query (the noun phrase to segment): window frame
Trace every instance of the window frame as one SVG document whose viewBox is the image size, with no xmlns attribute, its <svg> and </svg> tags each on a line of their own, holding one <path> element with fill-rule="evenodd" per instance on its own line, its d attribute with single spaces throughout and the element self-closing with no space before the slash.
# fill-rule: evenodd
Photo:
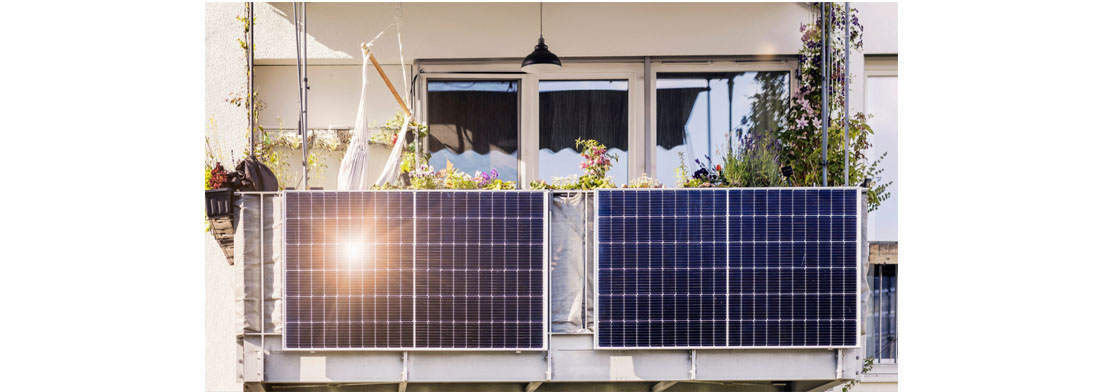
<svg viewBox="0 0 1104 392">
<path fill-rule="evenodd" d="M 426 101 L 427 81 L 434 80 L 519 80 L 518 189 L 527 189 L 529 182 L 539 179 L 539 115 L 539 81 L 544 80 L 627 80 L 629 89 L 628 114 L 628 166 L 628 178 L 622 180 L 626 183 L 647 173 L 654 178 L 657 172 L 656 117 L 656 79 L 658 73 L 675 72 L 691 73 L 726 72 L 754 72 L 787 71 L 790 77 L 789 91 L 791 96 L 796 89 L 797 59 L 760 60 L 682 59 L 645 57 L 633 59 L 574 59 L 565 63 L 560 71 L 551 73 L 521 73 L 518 60 L 420 60 L 415 63 L 417 82 L 414 104 L 418 109 L 417 120 L 426 123 L 428 106 Z"/>
<path fill-rule="evenodd" d="M 518 145 L 516 161 L 519 188 L 521 183 L 526 183 L 526 173 L 524 169 L 525 155 L 524 148 L 526 139 L 526 135 L 522 128 L 525 122 L 522 96 L 526 83 L 519 75 L 484 73 L 438 73 L 420 75 L 417 85 L 418 97 L 415 104 L 418 108 L 417 120 L 428 127 L 428 81 L 432 80 L 451 81 L 489 81 L 516 80 L 518 84 L 518 108 L 517 141 Z M 419 142 L 420 146 L 428 146 L 428 134 L 427 137 Z"/>
</svg>

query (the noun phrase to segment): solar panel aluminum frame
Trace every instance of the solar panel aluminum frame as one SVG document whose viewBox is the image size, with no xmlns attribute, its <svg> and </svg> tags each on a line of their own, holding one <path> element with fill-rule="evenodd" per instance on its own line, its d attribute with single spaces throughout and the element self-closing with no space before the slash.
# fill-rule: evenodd
<svg viewBox="0 0 1104 392">
<path fill-rule="evenodd" d="M 405 352 L 411 351 L 430 352 L 467 352 L 478 351 L 499 352 L 512 351 L 519 352 L 526 351 L 530 352 L 547 351 L 549 346 L 549 276 L 550 251 L 549 246 L 550 212 L 549 203 L 551 192 L 546 190 L 445 190 L 429 189 L 423 190 L 401 189 L 389 190 L 307 190 L 281 191 L 282 206 L 284 214 L 280 234 L 283 239 L 283 253 L 285 258 L 288 253 L 286 237 L 287 217 L 287 193 L 354 193 L 387 192 L 519 192 L 543 194 L 542 201 L 543 206 L 542 283 L 542 325 L 541 329 L 542 341 L 541 347 L 521 348 L 446 348 L 412 347 L 397 347 L 329 348 L 292 348 L 287 346 L 287 295 L 286 284 L 281 296 L 281 305 L 285 323 L 281 337 L 282 350 L 294 352 L 312 352 L 316 351 L 337 352 Z M 286 281 L 287 273 L 287 262 L 281 259 L 282 278 Z M 417 199 L 415 196 L 413 210 L 418 211 Z M 416 224 L 412 233 L 416 238 L 418 234 Z M 417 331 L 415 323 L 414 330 L 414 338 L 416 343 Z M 412 282 L 417 280 L 416 268 Z M 416 315 L 416 300 L 412 309 Z M 413 294 L 417 295 L 415 283 Z"/>
<path fill-rule="evenodd" d="M 600 350 L 709 350 L 713 349 L 724 350 L 753 350 L 834 349 L 846 349 L 859 348 L 861 343 L 862 319 L 862 309 L 861 305 L 862 295 L 862 231 L 862 187 L 742 187 L 738 188 L 617 188 L 608 191 L 632 192 L 637 191 L 674 191 L 695 189 L 708 190 L 814 190 L 837 189 L 852 190 L 856 192 L 856 223 L 855 227 L 856 239 L 855 267 L 856 271 L 855 345 L 793 346 L 663 346 L 659 347 L 647 346 L 631 346 L 603 347 L 599 346 L 600 317 L 596 316 L 600 313 L 599 286 L 601 282 L 598 278 L 599 268 L 598 251 L 601 240 L 598 224 L 600 220 L 597 209 L 600 205 L 600 190 L 595 190 L 595 218 L 593 224 L 595 238 L 592 249 L 594 264 L 592 273 L 595 281 L 592 293 L 594 300 L 594 329 L 593 350 Z M 726 340 L 728 336 L 727 326 L 731 323 L 728 314 L 728 294 L 726 294 Z M 728 230 L 727 223 L 730 216 L 726 204 L 726 239 Z M 729 247 L 726 246 L 726 270 L 730 258 L 727 254 Z M 726 289 L 728 284 L 726 277 Z"/>
</svg>

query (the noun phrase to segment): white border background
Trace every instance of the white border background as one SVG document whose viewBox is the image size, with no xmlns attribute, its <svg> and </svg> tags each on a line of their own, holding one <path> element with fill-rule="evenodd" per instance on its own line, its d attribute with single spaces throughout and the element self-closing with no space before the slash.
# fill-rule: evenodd
<svg viewBox="0 0 1104 392">
<path fill-rule="evenodd" d="M 901 391 L 956 390 L 1083 390 L 1102 366 L 1103 340 L 1099 339 L 1104 208 L 1100 185 L 1104 140 L 1100 120 L 1104 79 L 1097 75 L 1101 3 L 1060 3 L 911 2 L 900 5 L 900 176 L 901 306 Z M 4 268 L 0 281 L 5 317 L 0 326 L 11 364 L 5 369 L 4 390 L 83 389 L 99 384 L 117 390 L 148 390 L 152 385 L 199 391 L 203 384 L 203 281 L 199 181 L 204 92 L 204 9 L 202 3 L 145 3 L 126 6 L 103 2 L 17 2 L 7 7 L 3 100 L 5 117 Z M 1055 67 L 1072 61 L 1080 67 Z"/>
</svg>

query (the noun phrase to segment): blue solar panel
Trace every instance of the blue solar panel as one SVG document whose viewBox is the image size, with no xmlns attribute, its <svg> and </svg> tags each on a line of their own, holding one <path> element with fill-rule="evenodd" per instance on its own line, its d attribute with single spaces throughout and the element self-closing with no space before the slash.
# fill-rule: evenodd
<svg viewBox="0 0 1104 392">
<path fill-rule="evenodd" d="M 458 349 L 544 349 L 544 251 L 546 192 L 438 191 L 388 191 L 290 192 L 285 193 L 285 349 L 409 350 Z"/>
<path fill-rule="evenodd" d="M 597 253 L 597 347 L 604 348 L 837 347 L 855 347 L 858 331 L 858 189 L 718 189 L 598 190 Z"/>
</svg>

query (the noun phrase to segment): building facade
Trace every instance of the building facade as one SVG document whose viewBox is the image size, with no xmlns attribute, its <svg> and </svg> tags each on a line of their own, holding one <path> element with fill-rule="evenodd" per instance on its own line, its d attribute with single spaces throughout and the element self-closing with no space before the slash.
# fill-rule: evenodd
<svg viewBox="0 0 1104 392">
<path fill-rule="evenodd" d="M 434 167 L 450 163 L 468 172 L 493 168 L 504 178 L 523 183 L 573 174 L 578 157 L 566 144 L 577 138 L 599 138 L 620 156 L 611 173 L 619 184 L 646 175 L 669 184 L 682 156 L 688 165 L 695 159 L 711 161 L 733 129 L 745 127 L 755 97 L 792 93 L 802 24 L 814 21 L 817 7 L 804 3 L 549 3 L 540 10 L 537 3 L 311 3 L 306 6 L 307 29 L 308 129 L 339 133 L 352 127 L 358 109 L 363 63 L 360 46 L 385 30 L 373 44 L 373 53 L 421 122 L 428 125 Z M 240 3 L 214 3 L 206 5 L 206 124 L 209 148 L 223 162 L 238 158 L 248 149 L 248 112 L 233 99 L 245 95 L 247 60 L 238 39 L 245 39 L 245 6 Z M 852 54 L 851 112 L 873 112 L 875 156 L 887 151 L 886 177 L 896 182 L 896 106 L 897 6 L 892 3 L 852 3 L 864 27 L 864 51 Z M 237 290 L 244 276 L 243 263 L 228 264 L 218 244 L 206 232 L 206 389 L 217 392 L 258 386 L 247 357 L 249 342 L 242 343 L 237 311 L 243 300 Z M 254 89 L 264 105 L 256 121 L 273 138 L 296 131 L 299 92 L 296 86 L 296 39 L 292 3 L 257 3 L 254 9 Z M 858 388 L 896 387 L 896 205 L 893 197 L 867 220 L 871 267 L 870 283 L 876 310 L 871 317 L 876 331 L 867 330 L 865 355 L 876 361 Z M 310 380 L 340 379 L 338 366 L 382 366 L 365 357 L 345 363 L 326 355 L 296 357 L 296 369 L 281 369 Z M 558 73 L 521 74 L 519 64 L 540 34 L 565 64 Z M 369 118 L 381 124 L 393 118 L 399 108 L 378 74 L 368 73 L 369 93 L 365 107 Z M 334 190 L 342 153 L 316 146 L 310 186 Z M 606 388 L 608 383 L 578 381 L 566 384 L 550 383 L 465 384 L 472 389 L 563 388 Z M 819 358 L 763 353 L 760 361 L 747 356 L 741 364 L 748 373 L 781 357 L 781 367 Z M 619 385 L 628 389 L 671 388 L 694 390 L 719 387 L 717 383 L 686 383 L 663 385 L 626 378 Z M 743 386 L 749 390 L 812 389 L 818 385 L 758 379 Z M 456 361 L 494 361 L 510 359 L 423 355 L 421 365 L 448 368 Z M 277 170 L 288 187 L 301 183 L 296 152 L 286 148 L 287 169 Z M 387 376 L 377 386 L 340 384 L 345 388 L 392 390 L 396 385 Z M 428 382 L 408 385 L 413 389 L 442 386 Z M 884 261 L 889 243 L 893 242 L 893 262 Z M 343 365 L 313 367 L 313 360 Z M 404 360 L 387 362 L 406 370 Z M 657 366 L 663 361 L 634 365 Z"/>
</svg>

